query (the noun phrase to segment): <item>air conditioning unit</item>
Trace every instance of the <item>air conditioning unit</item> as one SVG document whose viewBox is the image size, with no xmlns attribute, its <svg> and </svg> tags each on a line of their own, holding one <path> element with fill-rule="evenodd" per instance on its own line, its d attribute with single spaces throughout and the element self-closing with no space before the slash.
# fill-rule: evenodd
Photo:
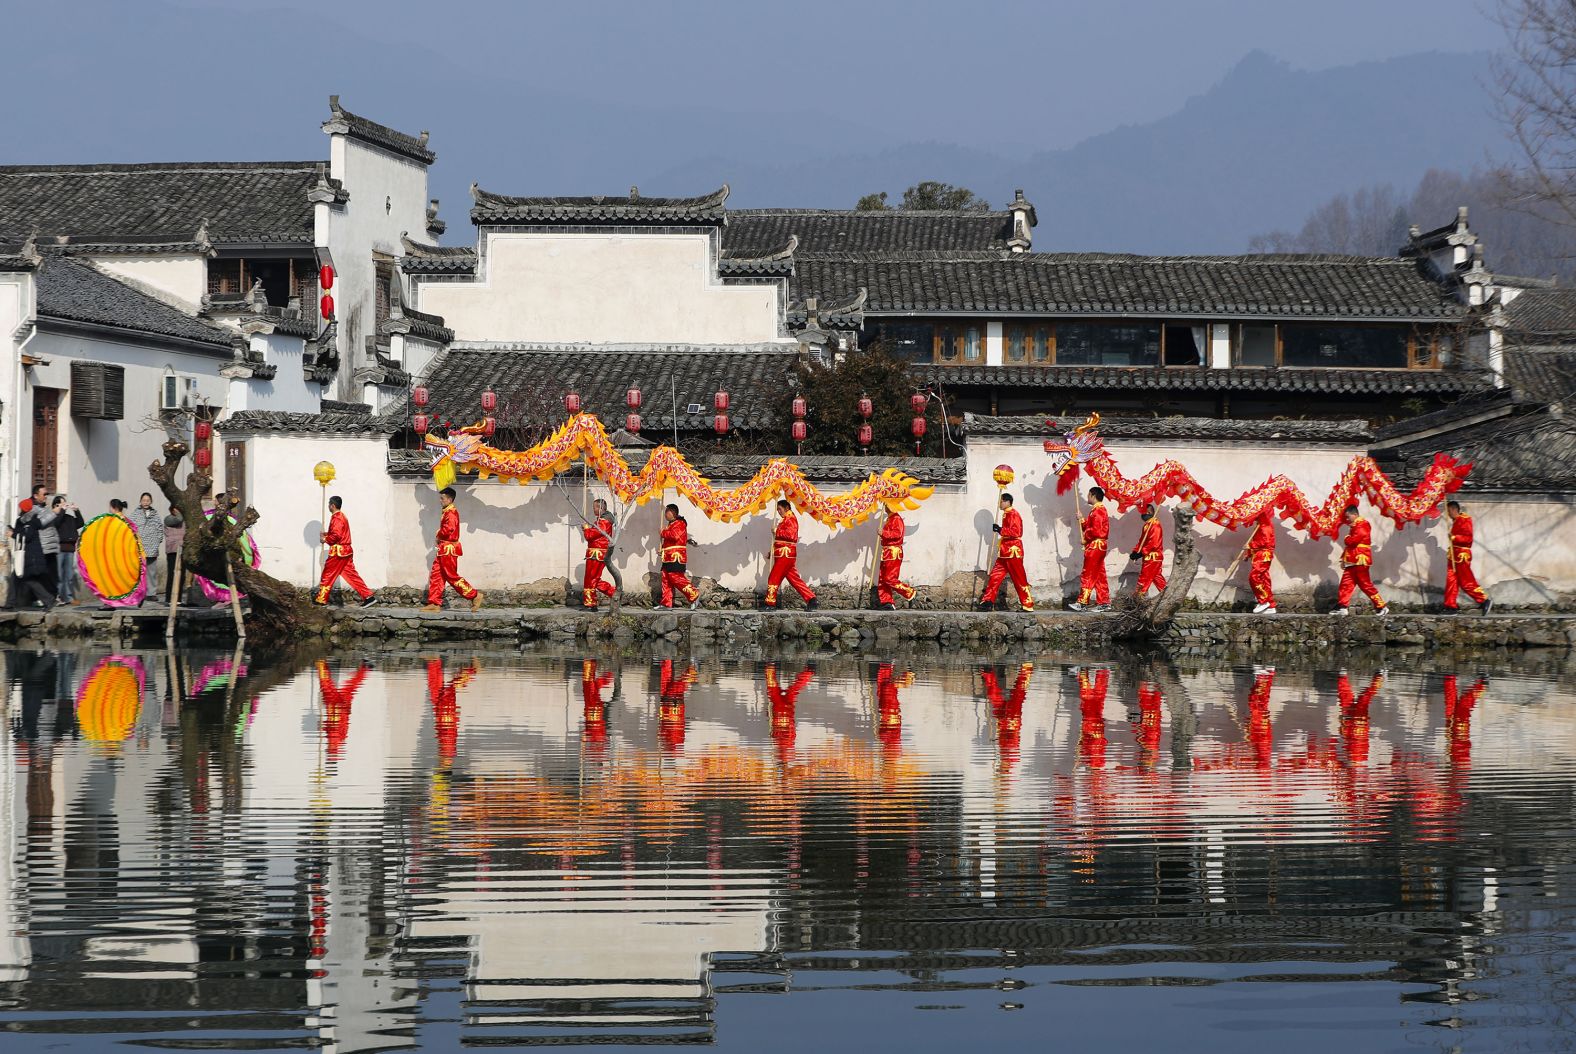
<svg viewBox="0 0 1576 1054">
<path fill-rule="evenodd" d="M 172 374 L 166 374 L 162 379 L 160 406 L 161 411 L 173 412 L 192 409 L 196 382 L 194 378 L 182 377 Z"/>
</svg>

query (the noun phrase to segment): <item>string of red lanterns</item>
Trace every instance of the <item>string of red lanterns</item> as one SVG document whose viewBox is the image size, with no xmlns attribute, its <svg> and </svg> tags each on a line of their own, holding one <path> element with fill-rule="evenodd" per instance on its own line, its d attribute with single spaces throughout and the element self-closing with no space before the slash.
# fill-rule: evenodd
<svg viewBox="0 0 1576 1054">
<path fill-rule="evenodd" d="M 730 418 L 728 412 L 730 404 L 730 394 L 725 390 L 719 390 L 715 393 L 713 402 L 715 413 L 713 421 L 714 432 L 720 438 L 726 436 L 730 427 Z"/>
<path fill-rule="evenodd" d="M 794 419 L 791 426 L 791 436 L 797 447 L 797 454 L 802 455 L 802 445 L 808 434 L 808 426 L 805 420 L 808 408 L 807 402 L 803 396 L 795 396 L 791 403 L 791 411 Z"/>
<path fill-rule="evenodd" d="M 320 300 L 320 313 L 324 320 L 330 320 L 334 317 L 335 303 L 333 297 L 329 291 L 333 287 L 335 275 L 334 269 L 329 265 L 325 264 L 320 267 L 319 278 L 319 283 L 322 293 Z"/>
</svg>

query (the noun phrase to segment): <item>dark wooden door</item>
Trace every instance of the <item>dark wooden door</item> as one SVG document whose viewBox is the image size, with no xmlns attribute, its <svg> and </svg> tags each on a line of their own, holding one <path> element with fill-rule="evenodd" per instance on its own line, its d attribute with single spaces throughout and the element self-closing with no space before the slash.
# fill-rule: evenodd
<svg viewBox="0 0 1576 1054">
<path fill-rule="evenodd" d="M 34 388 L 33 393 L 34 420 L 33 425 L 31 479 L 26 481 L 30 488 L 42 483 L 52 495 L 57 490 L 58 466 L 60 389 Z"/>
<path fill-rule="evenodd" d="M 226 442 L 225 447 L 225 489 L 227 501 L 239 501 L 239 508 L 244 509 L 248 503 L 246 484 L 246 448 L 244 442 Z"/>
</svg>

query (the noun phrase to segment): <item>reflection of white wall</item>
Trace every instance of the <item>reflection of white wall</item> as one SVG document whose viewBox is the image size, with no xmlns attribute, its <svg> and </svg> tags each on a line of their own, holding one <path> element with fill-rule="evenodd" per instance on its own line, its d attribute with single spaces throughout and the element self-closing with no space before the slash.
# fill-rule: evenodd
<svg viewBox="0 0 1576 1054">
<path fill-rule="evenodd" d="M 25 980 L 31 959 L 28 920 L 24 905 L 24 888 L 18 865 L 23 856 L 21 837 L 28 827 L 25 788 L 17 778 L 17 773 L 26 771 L 18 755 L 17 744 L 10 732 L 11 709 L 20 707 L 20 685 L 10 689 L 5 707 L 0 708 L 6 730 L 0 733 L 0 982 Z"/>
<path fill-rule="evenodd" d="M 707 232 L 664 234 L 625 231 L 576 234 L 485 232 L 483 268 L 475 281 L 419 282 L 416 308 L 441 315 L 460 341 L 564 343 L 745 344 L 780 341 L 780 284 L 723 285 L 717 277 L 712 236 Z"/>
</svg>

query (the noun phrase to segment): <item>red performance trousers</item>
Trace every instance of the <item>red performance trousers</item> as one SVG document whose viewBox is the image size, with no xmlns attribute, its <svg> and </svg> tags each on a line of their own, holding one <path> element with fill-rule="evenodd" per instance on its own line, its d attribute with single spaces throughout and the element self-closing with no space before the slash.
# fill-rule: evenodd
<svg viewBox="0 0 1576 1054">
<path fill-rule="evenodd" d="M 785 581 L 796 591 L 803 601 L 807 603 L 815 598 L 815 594 L 798 573 L 796 565 L 796 557 L 786 557 L 780 556 L 775 558 L 769 575 L 765 601 L 769 605 L 776 605 L 780 586 Z"/>
<path fill-rule="evenodd" d="M 1146 558 L 1142 559 L 1138 577 L 1136 594 L 1139 598 L 1145 596 L 1151 587 L 1159 591 L 1164 591 L 1168 582 L 1162 572 L 1163 559 L 1157 555 L 1154 559 Z"/>
<path fill-rule="evenodd" d="M 1481 604 L 1486 601 L 1487 595 L 1478 582 L 1472 568 L 1470 550 L 1452 550 L 1448 567 L 1444 592 L 1444 607 L 1454 610 L 1458 607 L 1459 593 L 1463 591 L 1476 602 Z"/>
<path fill-rule="evenodd" d="M 582 602 L 585 607 L 596 607 L 598 594 L 612 597 L 615 593 L 614 585 L 604 578 L 605 560 L 587 558 L 586 562 Z"/>
<path fill-rule="evenodd" d="M 907 600 L 912 600 L 916 593 L 915 589 L 900 580 L 902 557 L 900 553 L 894 558 L 880 560 L 877 584 L 877 600 L 880 605 L 894 603 L 894 595 Z"/>
<path fill-rule="evenodd" d="M 1108 604 L 1110 597 L 1109 584 L 1105 563 L 1107 551 L 1102 549 L 1085 549 L 1083 566 L 1080 578 L 1081 589 L 1078 600 L 1079 604 L 1088 604 L 1092 598 L 1099 605 Z"/>
<path fill-rule="evenodd" d="M 446 585 L 452 585 L 465 600 L 475 598 L 477 591 L 458 573 L 457 556 L 443 553 L 441 546 L 439 553 L 434 559 L 429 576 L 428 604 L 438 604 L 442 602 Z"/>
<path fill-rule="evenodd" d="M 1385 607 L 1385 602 L 1371 579 L 1370 569 L 1369 565 L 1348 565 L 1343 568 L 1343 572 L 1338 591 L 1338 602 L 1341 607 L 1348 606 L 1356 590 L 1360 589 L 1369 599 L 1375 608 Z"/>
<path fill-rule="evenodd" d="M 318 604 L 326 604 L 332 587 L 339 578 L 343 577 L 347 585 L 351 588 L 364 600 L 374 593 L 365 583 L 355 568 L 352 556 L 329 556 L 326 560 L 315 599 Z"/>
<path fill-rule="evenodd" d="M 1271 569 L 1273 562 L 1273 552 L 1268 550 L 1256 550 L 1251 553 L 1251 565 L 1248 581 L 1257 603 L 1275 606 L 1275 600 L 1271 580 Z"/>
<path fill-rule="evenodd" d="M 698 591 L 691 583 L 685 571 L 663 571 L 661 577 L 661 602 L 664 607 L 672 607 L 675 590 L 688 601 L 692 602 L 699 596 Z"/>
<path fill-rule="evenodd" d="M 986 588 L 981 598 L 981 602 L 987 604 L 994 603 L 1004 581 L 1010 577 L 1016 590 L 1021 608 L 1026 611 L 1033 610 L 1034 604 L 1028 583 L 1020 548 L 1014 547 L 1007 550 L 1005 546 L 1003 551 L 1012 551 L 1015 555 L 998 555 L 990 574 Z"/>
</svg>

